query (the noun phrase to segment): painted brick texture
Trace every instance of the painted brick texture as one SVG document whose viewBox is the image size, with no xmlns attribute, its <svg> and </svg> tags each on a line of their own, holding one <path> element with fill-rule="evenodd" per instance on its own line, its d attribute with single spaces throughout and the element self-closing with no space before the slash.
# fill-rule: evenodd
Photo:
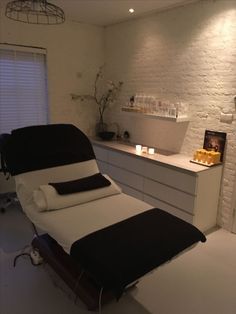
<svg viewBox="0 0 236 314">
<path fill-rule="evenodd" d="M 111 122 L 118 122 L 121 127 L 121 131 L 128 130 L 131 135 L 131 141 L 183 153 L 192 156 L 194 150 L 202 146 L 205 129 L 226 132 L 228 140 L 226 150 L 218 219 L 218 223 L 226 229 L 230 229 L 233 215 L 232 200 L 236 171 L 236 137 L 235 104 L 233 98 L 236 92 L 236 1 L 226 0 L 204 0 L 181 7 L 111 26 L 106 28 L 106 49 L 107 77 L 113 80 L 124 80 L 124 85 L 119 102 L 114 106 L 107 117 Z M 127 102 L 130 96 L 138 93 L 157 96 L 160 100 L 179 101 L 189 104 L 190 123 L 175 123 L 152 119 L 135 117 L 121 112 L 120 107 Z M 220 113 L 232 113 L 234 118 L 231 123 L 220 122 Z"/>
</svg>

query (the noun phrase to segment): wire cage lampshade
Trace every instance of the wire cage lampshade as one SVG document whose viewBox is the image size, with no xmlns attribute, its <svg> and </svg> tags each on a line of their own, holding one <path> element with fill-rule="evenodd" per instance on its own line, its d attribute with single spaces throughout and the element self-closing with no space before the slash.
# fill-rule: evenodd
<svg viewBox="0 0 236 314">
<path fill-rule="evenodd" d="M 16 0 L 9 2 L 6 6 L 5 15 L 9 18 L 13 20 L 31 24 L 42 24 L 47 25 L 60 24 L 65 21 L 65 15 L 63 10 L 55 5 L 50 3 L 45 0 Z"/>
</svg>

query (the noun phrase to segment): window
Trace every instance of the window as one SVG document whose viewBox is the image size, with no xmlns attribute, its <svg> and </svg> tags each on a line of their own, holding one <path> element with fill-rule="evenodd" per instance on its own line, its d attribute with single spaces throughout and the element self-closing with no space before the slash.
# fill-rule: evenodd
<svg viewBox="0 0 236 314">
<path fill-rule="evenodd" d="M 0 45 L 0 133 L 9 133 L 14 129 L 31 125 L 46 124 L 48 123 L 48 104 L 46 58 L 46 51 L 43 49 L 33 49 L 9 45 Z"/>
</svg>

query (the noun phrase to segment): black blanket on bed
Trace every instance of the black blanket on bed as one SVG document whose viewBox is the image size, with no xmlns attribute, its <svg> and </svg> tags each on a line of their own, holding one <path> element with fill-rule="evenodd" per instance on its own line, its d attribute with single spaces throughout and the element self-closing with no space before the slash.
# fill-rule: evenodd
<svg viewBox="0 0 236 314">
<path fill-rule="evenodd" d="M 206 242 L 205 235 L 192 225 L 168 213 L 156 208 L 154 208 L 93 233 L 73 243 L 70 254 L 74 259 L 78 261 L 83 268 L 92 275 L 95 280 L 103 287 L 112 290 L 118 299 L 122 294 L 125 287 L 152 270 L 171 259 L 182 251 L 199 241 Z"/>
<path fill-rule="evenodd" d="M 51 124 L 49 125 L 38 125 L 21 128 L 12 131 L 4 148 L 4 161 L 10 174 L 14 176 L 22 173 L 54 167 L 76 163 L 95 159 L 95 155 L 91 144 L 88 138 L 81 130 L 70 124 Z"/>
</svg>

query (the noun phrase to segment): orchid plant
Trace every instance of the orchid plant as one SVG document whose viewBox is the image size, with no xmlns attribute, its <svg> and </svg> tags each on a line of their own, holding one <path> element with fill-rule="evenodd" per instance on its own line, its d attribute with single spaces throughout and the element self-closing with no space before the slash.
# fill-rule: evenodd
<svg viewBox="0 0 236 314">
<path fill-rule="evenodd" d="M 82 101 L 87 100 L 94 100 L 98 106 L 99 113 L 100 123 L 104 123 L 103 117 L 105 110 L 113 104 L 116 100 L 123 84 L 123 82 L 119 81 L 117 85 L 112 81 L 111 80 L 107 81 L 107 83 L 105 87 L 104 84 L 104 80 L 103 82 L 104 77 L 103 72 L 104 74 L 104 65 L 99 68 L 99 69 L 98 73 L 96 75 L 94 85 L 94 90 L 93 95 L 81 95 L 71 94 L 72 99 L 74 100 L 78 99 Z"/>
</svg>

